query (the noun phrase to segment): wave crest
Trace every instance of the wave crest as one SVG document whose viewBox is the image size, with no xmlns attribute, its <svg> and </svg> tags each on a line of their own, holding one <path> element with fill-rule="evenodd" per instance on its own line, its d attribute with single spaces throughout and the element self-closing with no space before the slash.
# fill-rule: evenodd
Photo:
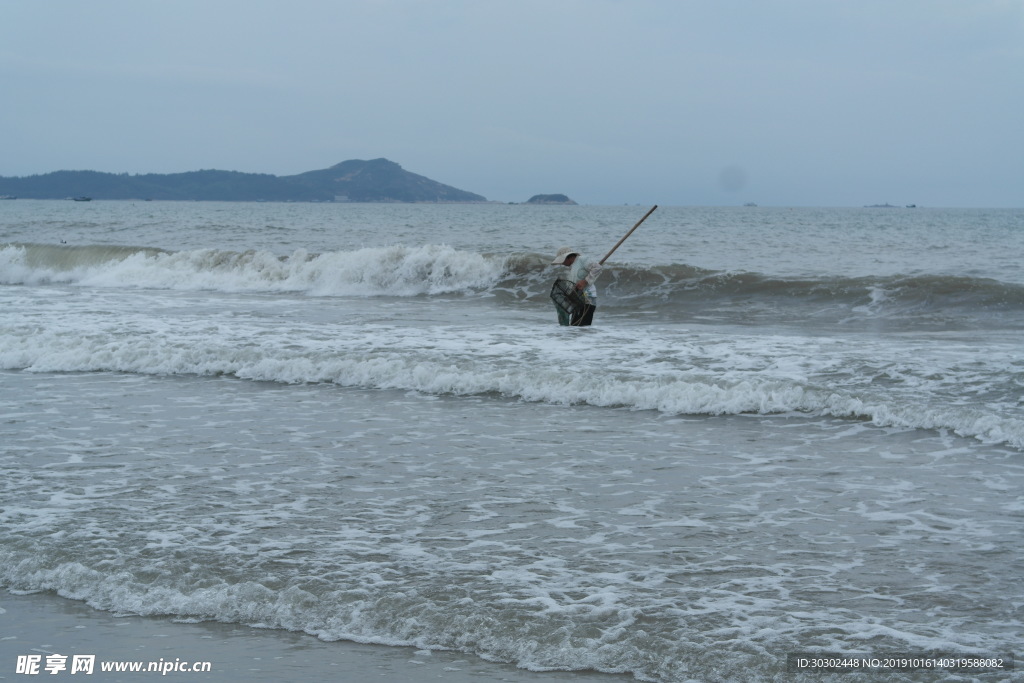
<svg viewBox="0 0 1024 683">
<path fill-rule="evenodd" d="M 294 292 L 310 296 L 422 296 L 460 294 L 489 294 L 504 302 L 524 302 L 547 305 L 550 285 L 560 269 L 551 267 L 547 256 L 537 253 L 487 254 L 440 245 L 374 247 L 317 253 L 300 249 L 283 257 L 267 251 L 191 250 L 174 252 L 145 247 L 0 244 L 0 284 L 31 284 L 61 283 L 84 286 L 264 293 Z M 742 323 L 798 322 L 803 319 L 840 323 L 857 319 L 913 321 L 932 327 L 990 324 L 1015 328 L 1024 325 L 1024 285 L 985 278 L 934 274 L 846 277 L 797 277 L 706 270 L 683 263 L 648 267 L 614 266 L 606 268 L 599 282 L 601 306 L 615 310 L 655 310 L 667 320 L 705 317 Z"/>
<path fill-rule="evenodd" d="M 11 244 L 0 247 L 0 282 L 7 284 L 63 283 L 96 286 L 243 292 L 301 292 L 316 296 L 349 295 L 411 296 L 487 289 L 505 272 L 504 259 L 441 245 L 380 247 L 312 254 L 300 249 L 287 256 L 278 256 L 266 251 L 240 252 L 212 249 L 173 252 L 143 247 L 126 247 Z"/>
</svg>

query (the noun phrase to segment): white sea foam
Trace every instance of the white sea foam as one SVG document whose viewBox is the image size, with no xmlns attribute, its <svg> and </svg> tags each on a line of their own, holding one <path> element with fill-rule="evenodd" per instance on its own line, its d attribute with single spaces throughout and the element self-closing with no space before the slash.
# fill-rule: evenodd
<svg viewBox="0 0 1024 683">
<path fill-rule="evenodd" d="M 914 617 L 952 582 L 990 609 L 1003 598 L 986 592 L 1003 584 L 963 586 L 962 578 L 920 571 L 926 558 L 940 557 L 946 565 L 988 552 L 980 578 L 1012 544 L 1010 517 L 984 514 L 1000 505 L 977 495 L 985 481 L 967 477 L 959 487 L 945 485 L 977 469 L 971 461 L 934 460 L 934 444 L 859 435 L 838 440 L 827 432 L 738 419 L 722 430 L 711 421 L 665 423 L 654 414 L 567 408 L 555 412 L 535 404 L 431 401 L 399 393 L 382 414 L 368 392 L 349 394 L 323 384 L 269 391 L 246 382 L 194 378 L 172 383 L 126 375 L 83 375 L 81 384 L 24 373 L 4 378 L 63 409 L 58 418 L 30 405 L 22 416 L 27 429 L 7 432 L 15 449 L 27 446 L 42 428 L 56 445 L 79 444 L 83 463 L 48 450 L 34 455 L 35 469 L 19 469 L 11 451 L 2 456 L 5 493 L 33 504 L 4 507 L 0 534 L 16 534 L 21 543 L 0 543 L 0 581 L 18 590 L 50 590 L 116 613 L 178 616 L 305 631 L 323 638 L 466 651 L 536 670 L 580 668 L 630 672 L 640 680 L 673 681 L 686 675 L 719 680 L 770 680 L 780 652 L 796 648 L 936 648 L 966 652 L 993 646 L 1016 627 L 1008 611 L 983 630 L 963 632 L 960 603 L 932 609 L 926 622 Z M 869 453 L 883 444 L 904 460 L 901 472 L 879 482 L 880 462 Z M 714 460 L 705 449 L 682 449 L 663 438 L 670 433 L 692 445 L 736 435 Z M 1018 480 L 1021 468 L 1005 467 L 999 476 Z M 959 509 L 957 516 L 929 512 L 942 507 Z M 637 446 L 638 433 L 661 435 Z M 821 477 L 839 468 L 844 476 Z"/>
<path fill-rule="evenodd" d="M 886 358 L 884 346 L 867 342 L 853 349 L 824 338 L 737 336 L 711 343 L 701 335 L 651 334 L 639 341 L 630 330 L 566 336 L 499 325 L 489 329 L 447 326 L 422 328 L 371 323 L 310 326 L 294 322 L 282 330 L 273 319 L 268 323 L 183 317 L 171 323 L 148 317 L 122 318 L 111 326 L 103 313 L 68 312 L 64 322 L 49 322 L 46 330 L 31 321 L 7 329 L 0 339 L 0 367 L 45 372 L 114 371 L 153 374 L 231 375 L 246 379 L 291 383 L 328 382 L 348 386 L 414 390 L 430 394 L 471 395 L 493 393 L 530 401 L 654 410 L 669 414 L 773 414 L 793 412 L 871 419 L 876 425 L 949 430 L 989 442 L 1024 447 L 1024 421 L 1012 416 L 1012 405 L 949 403 L 945 396 L 954 396 L 968 379 L 979 386 L 998 380 L 1015 362 L 1011 353 L 976 358 L 969 377 L 955 366 L 964 365 L 965 351 L 947 355 L 948 345 L 936 344 L 934 352 L 922 347 L 918 359 Z M 890 379 L 879 387 L 875 376 L 885 375 Z"/>
</svg>

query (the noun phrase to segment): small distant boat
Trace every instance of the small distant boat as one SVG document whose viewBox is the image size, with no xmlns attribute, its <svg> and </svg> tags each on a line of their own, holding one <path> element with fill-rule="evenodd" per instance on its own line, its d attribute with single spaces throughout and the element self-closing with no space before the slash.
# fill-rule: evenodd
<svg viewBox="0 0 1024 683">
<path fill-rule="evenodd" d="M 72 197 L 73 201 L 80 202 L 85 202 L 92 201 L 92 198 L 87 196 L 81 196 L 77 197 Z"/>
</svg>

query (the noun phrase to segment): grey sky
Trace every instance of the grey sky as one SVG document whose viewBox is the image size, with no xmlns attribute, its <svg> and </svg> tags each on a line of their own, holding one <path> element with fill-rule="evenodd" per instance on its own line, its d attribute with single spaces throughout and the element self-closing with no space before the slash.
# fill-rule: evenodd
<svg viewBox="0 0 1024 683">
<path fill-rule="evenodd" d="M 1024 0 L 88 0 L 7 0 L 0 29 L 0 176 L 21 176 L 63 169 L 162 173 L 214 168 L 285 175 L 327 167 L 347 159 L 389 158 L 411 171 L 499 201 L 523 201 L 537 193 L 564 192 L 581 203 L 823 205 L 857 206 L 884 202 L 938 206 L 1024 206 Z"/>
</svg>

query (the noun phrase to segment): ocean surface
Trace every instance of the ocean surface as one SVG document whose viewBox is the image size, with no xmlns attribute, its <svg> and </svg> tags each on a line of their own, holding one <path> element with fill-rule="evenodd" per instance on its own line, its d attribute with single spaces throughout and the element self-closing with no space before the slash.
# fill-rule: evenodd
<svg viewBox="0 0 1024 683">
<path fill-rule="evenodd" d="M 114 613 L 243 624 L 337 640 L 453 651 L 534 671 L 606 671 L 645 681 L 782 681 L 791 652 L 1010 654 L 1024 640 L 1024 210 L 661 207 L 608 259 L 593 328 L 560 328 L 547 292 L 560 269 L 547 265 L 559 246 L 572 245 L 597 261 L 650 207 L 16 201 L 0 202 L 0 589 L 54 594 Z M 1011 674 L 891 673 L 885 680 L 1007 680 L 1022 673 Z"/>
</svg>

